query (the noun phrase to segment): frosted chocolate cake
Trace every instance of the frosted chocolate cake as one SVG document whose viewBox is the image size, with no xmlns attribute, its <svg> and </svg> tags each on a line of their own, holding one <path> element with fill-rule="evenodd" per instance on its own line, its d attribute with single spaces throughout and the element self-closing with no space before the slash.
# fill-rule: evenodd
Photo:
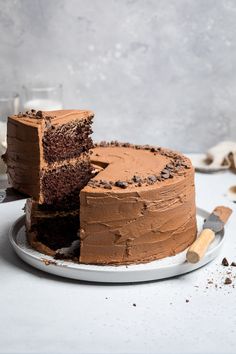
<svg viewBox="0 0 236 354">
<path fill-rule="evenodd" d="M 63 209 L 66 203 L 73 203 L 73 201 L 79 199 L 79 192 L 87 183 L 91 177 L 92 169 L 89 158 L 89 150 L 92 146 L 92 140 L 90 136 L 92 132 L 91 125 L 94 114 L 90 111 L 69 110 L 45 112 L 32 110 L 25 113 L 9 117 L 8 121 L 7 136 L 7 151 L 4 158 L 7 164 L 9 181 L 15 189 L 31 197 L 40 204 L 45 204 L 57 206 L 61 205 Z"/>
<path fill-rule="evenodd" d="M 26 202 L 26 229 L 28 240 L 32 247 L 43 253 L 59 257 L 62 248 L 69 247 L 75 240 L 79 245 L 74 254 L 74 261 L 89 264 L 126 264 L 147 262 L 176 254 L 187 248 L 196 239 L 196 214 L 195 203 L 194 170 L 189 159 L 179 153 L 166 149 L 147 146 L 140 146 L 115 142 L 98 144 L 94 147 L 90 136 L 93 113 L 89 111 L 68 110 L 50 112 L 32 111 L 9 117 L 8 124 L 7 151 L 4 158 L 7 164 L 9 179 L 14 188 L 32 197 Z"/>
<path fill-rule="evenodd" d="M 80 220 L 76 235 L 73 231 L 73 240 L 77 237 L 80 241 L 80 246 L 76 252 L 76 260 L 82 263 L 93 264 L 125 264 L 146 262 L 173 255 L 186 249 L 195 239 L 197 230 L 196 225 L 195 193 L 194 186 L 194 170 L 189 159 L 178 153 L 165 149 L 146 146 L 135 146 L 128 144 L 119 144 L 115 142 L 110 144 L 103 143 L 95 147 L 91 156 L 92 164 L 100 169 L 99 173 L 89 181 L 88 185 L 80 191 L 80 209 L 74 217 L 74 225 L 76 225 L 76 220 Z M 28 221 L 34 219 L 34 239 L 28 226 L 28 238 L 33 247 L 42 250 L 42 242 L 47 246 L 46 253 L 55 255 L 62 244 L 56 244 L 56 236 L 51 235 L 55 242 L 53 250 L 49 244 L 50 238 L 46 240 L 41 237 L 45 230 L 37 228 L 35 213 L 39 216 L 37 208 L 30 203 L 26 211 Z M 55 215 L 48 215 L 54 224 Z"/>
</svg>

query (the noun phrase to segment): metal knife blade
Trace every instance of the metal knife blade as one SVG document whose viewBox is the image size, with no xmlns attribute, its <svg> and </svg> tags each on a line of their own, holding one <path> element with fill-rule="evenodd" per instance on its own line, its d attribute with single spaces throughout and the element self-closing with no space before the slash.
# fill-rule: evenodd
<svg viewBox="0 0 236 354">
<path fill-rule="evenodd" d="M 203 225 L 203 229 L 210 229 L 216 233 L 217 233 L 223 230 L 225 224 L 230 216 L 232 212 L 233 211 L 229 208 L 223 206 L 219 206 L 214 209 L 214 210 L 205 221 Z"/>
</svg>

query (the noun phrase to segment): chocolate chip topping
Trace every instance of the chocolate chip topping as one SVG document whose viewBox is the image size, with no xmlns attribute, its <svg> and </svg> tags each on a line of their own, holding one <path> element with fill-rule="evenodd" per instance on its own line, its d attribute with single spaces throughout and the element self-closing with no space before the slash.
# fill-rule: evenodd
<svg viewBox="0 0 236 354">
<path fill-rule="evenodd" d="M 141 177 L 140 177 L 136 175 L 134 175 L 132 179 L 133 182 L 137 183 L 142 182 L 142 181 Z"/>
<path fill-rule="evenodd" d="M 94 188 L 98 187 L 102 187 L 106 189 L 112 189 L 112 184 L 120 188 L 125 189 L 130 185 L 134 185 L 135 187 L 148 186 L 158 182 L 161 182 L 174 177 L 174 175 L 183 175 L 185 169 L 190 169 L 192 165 L 188 163 L 184 157 L 173 151 L 159 147 L 155 147 L 147 145 L 135 145 L 128 143 L 121 143 L 117 141 L 105 142 L 107 141 L 102 141 L 99 143 L 95 143 L 94 146 L 97 147 L 123 147 L 127 147 L 139 150 L 143 149 L 144 150 L 149 151 L 155 155 L 162 155 L 170 158 L 170 161 L 163 169 L 158 175 L 152 175 L 142 178 L 141 176 L 135 175 L 130 180 L 124 181 L 120 181 L 105 183 L 97 181 L 93 181 L 90 185 Z"/>
<path fill-rule="evenodd" d="M 168 179 L 170 177 L 170 173 L 169 169 L 166 168 L 161 171 L 161 175 L 164 179 Z"/>
<path fill-rule="evenodd" d="M 112 189 L 112 186 L 109 184 L 104 184 L 103 188 L 106 189 Z"/>
<path fill-rule="evenodd" d="M 39 110 L 38 112 L 37 110 L 36 117 L 41 118 L 42 118 L 43 114 L 42 115 L 42 111 Z"/>
<path fill-rule="evenodd" d="M 124 189 L 128 187 L 128 183 L 124 181 L 117 181 L 115 182 L 115 186 L 116 186 L 120 188 Z"/>
<path fill-rule="evenodd" d="M 24 112 L 25 113 L 19 112 L 17 115 L 18 118 L 24 118 L 22 117 L 26 118 L 27 116 L 27 118 L 42 119 L 44 118 L 46 120 L 50 120 L 55 117 L 53 116 L 43 116 L 43 112 L 41 110 L 37 111 L 35 109 L 31 109 L 31 110 Z"/>
<path fill-rule="evenodd" d="M 155 183 L 157 181 L 157 177 L 153 175 L 149 176 L 148 175 L 148 179 L 151 183 Z"/>
</svg>

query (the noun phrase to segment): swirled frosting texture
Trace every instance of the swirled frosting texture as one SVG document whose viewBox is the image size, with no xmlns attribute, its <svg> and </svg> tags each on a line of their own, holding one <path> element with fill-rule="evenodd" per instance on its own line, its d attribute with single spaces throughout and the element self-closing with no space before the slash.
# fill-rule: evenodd
<svg viewBox="0 0 236 354">
<path fill-rule="evenodd" d="M 96 264 L 125 264 L 146 262 L 173 255 L 184 250 L 195 240 L 197 231 L 196 224 L 195 192 L 194 183 L 194 170 L 189 160 L 180 154 L 163 149 L 157 152 L 143 149 L 136 149 L 132 147 L 102 146 L 94 148 L 92 157 L 93 163 L 103 168 L 88 186 L 81 191 L 80 200 L 80 220 L 81 224 L 80 235 L 81 242 L 80 257 L 80 262 Z M 179 158 L 184 165 L 173 172 L 170 178 L 166 178 L 150 183 L 146 182 L 150 176 L 158 176 L 168 164 Z M 134 176 L 140 177 L 142 183 L 131 183 Z M 125 188 L 117 185 L 117 181 L 125 183 Z M 109 182 L 111 189 L 103 188 Z"/>
</svg>

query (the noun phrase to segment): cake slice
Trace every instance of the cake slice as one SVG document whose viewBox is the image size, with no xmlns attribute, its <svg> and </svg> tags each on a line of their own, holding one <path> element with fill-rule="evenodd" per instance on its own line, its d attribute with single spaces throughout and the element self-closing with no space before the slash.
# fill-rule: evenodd
<svg viewBox="0 0 236 354">
<path fill-rule="evenodd" d="M 79 196 L 79 192 L 87 183 L 92 175 L 92 168 L 89 156 L 89 151 L 93 144 L 90 136 L 92 132 L 91 125 L 94 114 L 90 111 L 72 110 L 66 110 L 45 112 L 32 110 L 23 114 L 20 114 L 9 117 L 8 121 L 7 140 L 7 151 L 4 158 L 7 164 L 9 181 L 15 189 L 31 197 L 40 204 L 54 205 L 56 207 L 61 205 L 63 210 L 71 200 L 78 200 Z"/>
</svg>

